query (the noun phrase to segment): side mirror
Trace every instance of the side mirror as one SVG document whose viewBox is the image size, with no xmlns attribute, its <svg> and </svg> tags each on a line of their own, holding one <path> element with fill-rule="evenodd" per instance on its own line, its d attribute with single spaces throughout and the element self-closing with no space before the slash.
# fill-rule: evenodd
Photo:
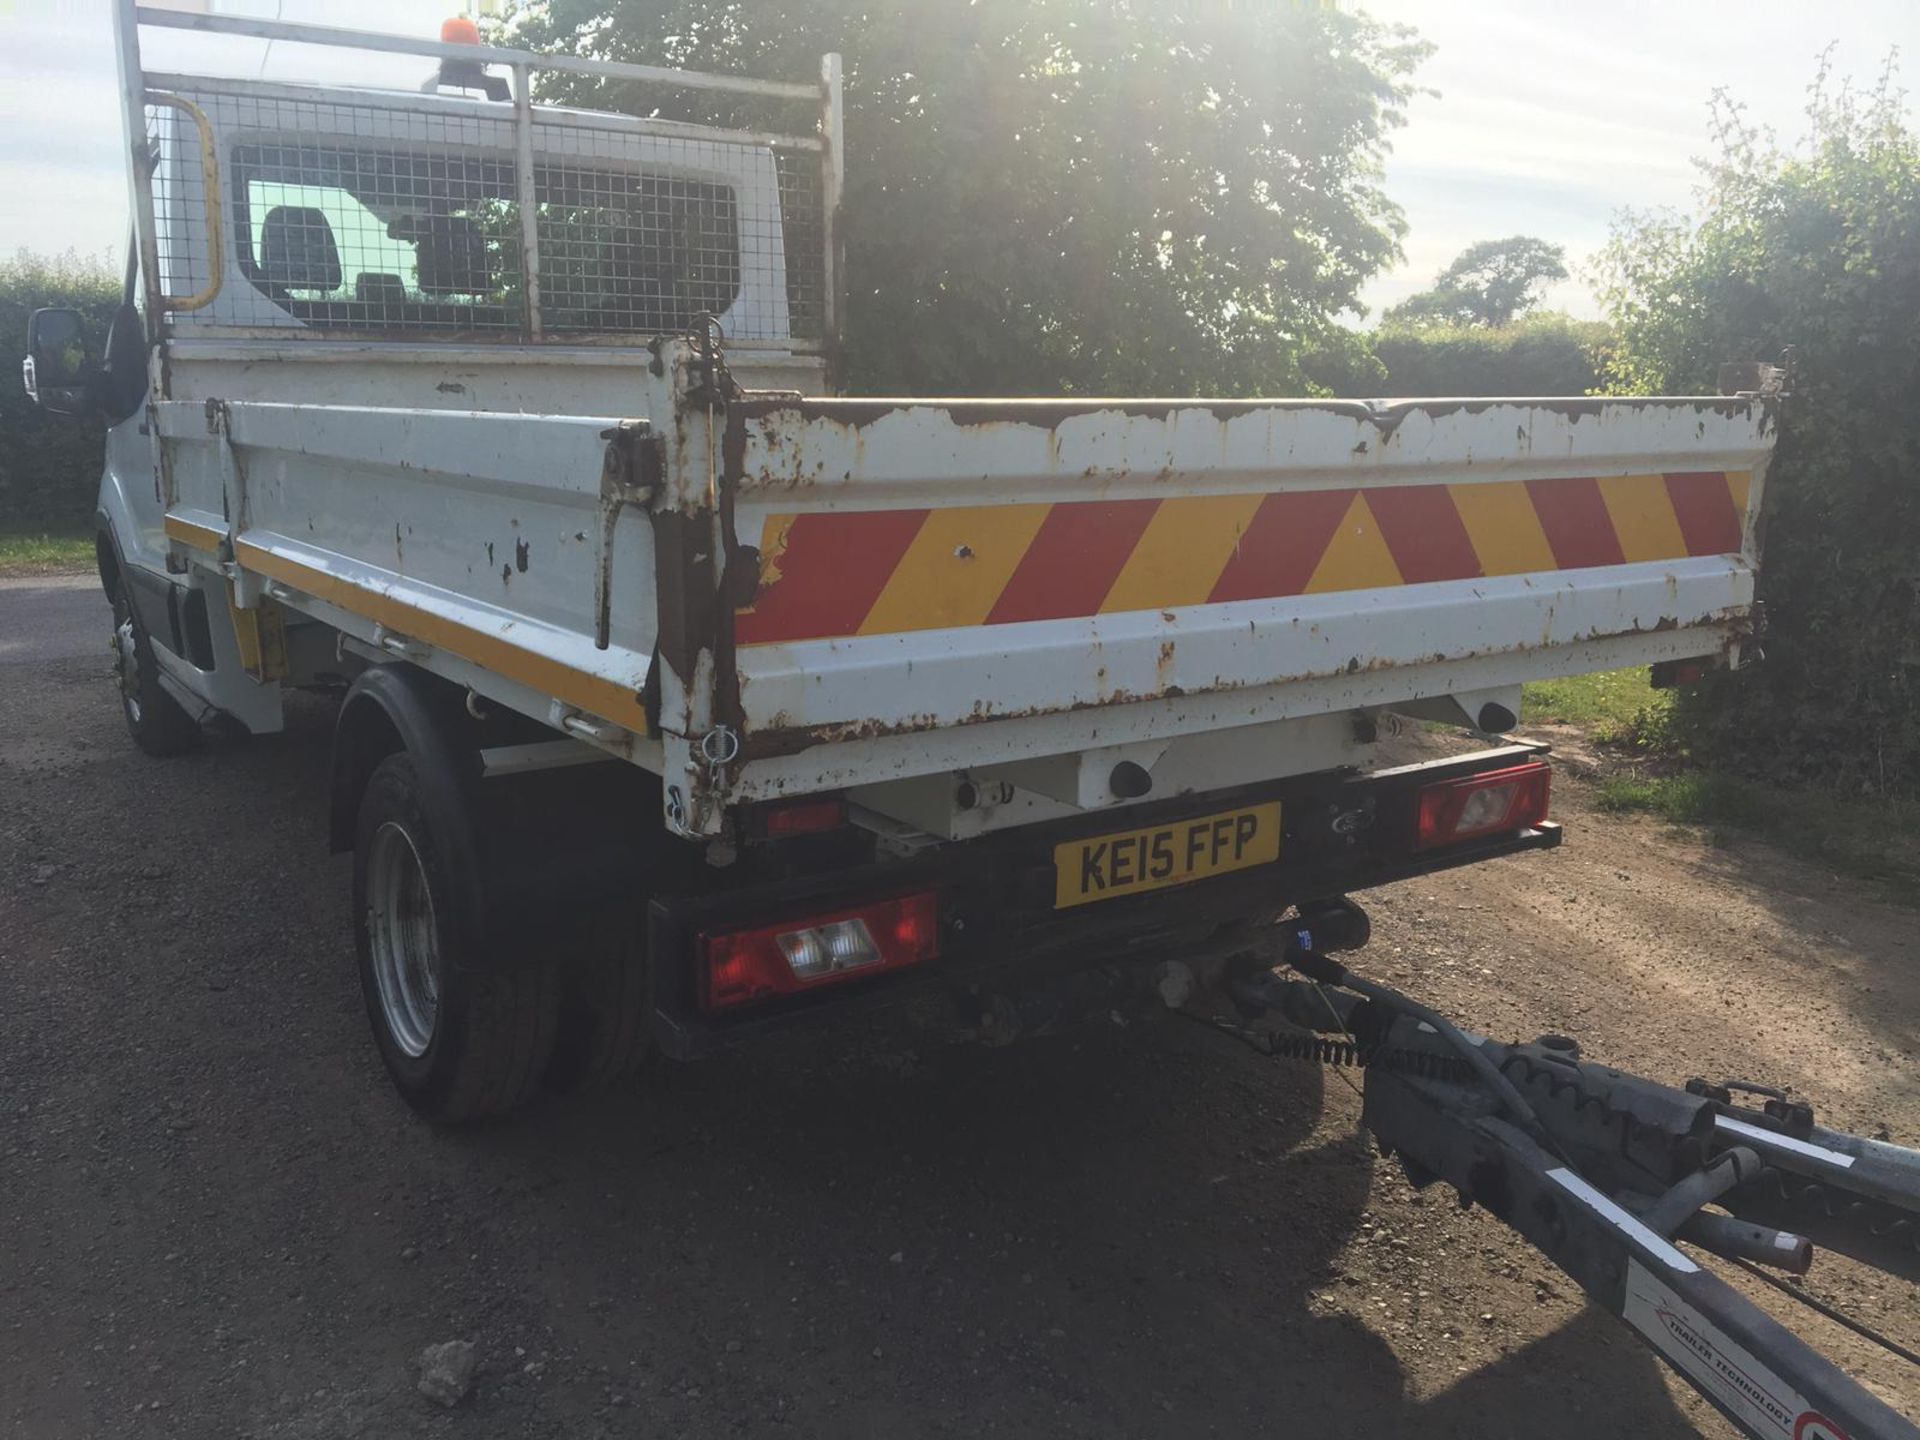
<svg viewBox="0 0 1920 1440">
<path fill-rule="evenodd" d="M 77 310 L 66 308 L 40 308 L 31 313 L 28 326 L 28 354 L 23 361 L 23 380 L 29 397 L 45 410 L 62 414 L 79 414 L 89 408 L 99 371 L 98 363 L 86 342 L 82 316 Z"/>
</svg>

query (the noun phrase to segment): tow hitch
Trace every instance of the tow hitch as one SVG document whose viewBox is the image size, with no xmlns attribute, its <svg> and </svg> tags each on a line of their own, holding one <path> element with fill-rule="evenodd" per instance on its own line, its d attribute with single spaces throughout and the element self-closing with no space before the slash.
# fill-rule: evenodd
<svg viewBox="0 0 1920 1440">
<path fill-rule="evenodd" d="M 1682 1245 L 1738 1265 L 1918 1367 L 1920 1356 L 1758 1268 L 1804 1275 L 1821 1246 L 1912 1283 L 1920 1283 L 1920 1151 L 1828 1129 L 1815 1123 L 1812 1108 L 1762 1086 L 1694 1080 L 1679 1089 L 1585 1059 L 1576 1041 L 1555 1035 L 1511 1046 L 1465 1030 L 1415 1000 L 1346 970 L 1330 953 L 1364 944 L 1368 925 L 1358 906 L 1339 900 L 1277 927 L 1273 949 L 1229 984 L 1246 1024 L 1207 1020 L 1269 1055 L 1363 1066 L 1363 1124 L 1418 1188 L 1440 1181 L 1514 1228 L 1746 1434 L 1771 1440 L 1915 1440 L 1920 1430 L 1726 1283 Z"/>
</svg>

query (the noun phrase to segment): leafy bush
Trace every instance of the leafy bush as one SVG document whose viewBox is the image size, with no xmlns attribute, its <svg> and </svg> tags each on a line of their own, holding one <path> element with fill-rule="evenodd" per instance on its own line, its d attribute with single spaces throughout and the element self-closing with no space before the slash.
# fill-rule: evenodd
<svg viewBox="0 0 1920 1440">
<path fill-rule="evenodd" d="M 71 252 L 47 259 L 22 252 L 10 261 L 0 261 L 0 359 L 12 372 L 0 380 L 0 532 L 76 532 L 90 527 L 103 456 L 103 431 L 96 422 L 44 414 L 28 399 L 13 368 L 25 353 L 28 316 L 35 307 L 67 305 L 80 309 L 87 316 L 95 341 L 102 340 L 120 297 L 120 282 L 103 261 Z"/>
<path fill-rule="evenodd" d="M 1718 108 L 1720 149 L 1695 223 L 1666 216 L 1629 217 L 1606 254 L 1606 300 L 1617 332 L 1605 355 L 1605 380 L 1621 391 L 1712 392 L 1719 361 L 1772 360 L 1794 347 L 1794 379 L 1764 497 L 1765 555 L 1760 584 L 1769 615 L 1765 663 L 1687 691 L 1673 712 L 1674 737 L 1693 757 L 1775 783 L 1799 779 L 1854 794 L 1920 795 L 1920 412 L 1913 404 L 1920 365 L 1920 145 L 1890 80 L 1865 97 L 1830 90 L 1823 78 L 1813 87 L 1808 140 L 1790 152 L 1750 129 L 1723 96 Z"/>
</svg>

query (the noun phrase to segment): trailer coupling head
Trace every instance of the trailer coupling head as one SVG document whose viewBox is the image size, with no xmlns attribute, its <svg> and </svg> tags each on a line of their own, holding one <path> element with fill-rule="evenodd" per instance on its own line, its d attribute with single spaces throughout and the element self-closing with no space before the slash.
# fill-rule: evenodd
<svg viewBox="0 0 1920 1440">
<path fill-rule="evenodd" d="M 1511 1046 L 1462 1029 L 1417 1001 L 1346 970 L 1331 954 L 1366 927 L 1357 907 L 1343 901 L 1312 908 L 1274 931 L 1280 965 L 1243 970 L 1227 987 L 1247 1024 L 1208 1021 L 1270 1055 L 1364 1066 L 1363 1123 L 1416 1187 L 1447 1182 L 1465 1205 L 1482 1205 L 1541 1251 L 1747 1435 L 1847 1440 L 1920 1439 L 1920 1430 L 1748 1300 L 1681 1245 L 1737 1265 L 1914 1364 L 1920 1356 L 1758 1267 L 1804 1276 L 1820 1245 L 1913 1283 L 1920 1283 L 1920 1151 L 1821 1127 L 1808 1104 L 1745 1081 L 1670 1086 L 1585 1059 L 1576 1041 L 1555 1035 Z"/>
</svg>

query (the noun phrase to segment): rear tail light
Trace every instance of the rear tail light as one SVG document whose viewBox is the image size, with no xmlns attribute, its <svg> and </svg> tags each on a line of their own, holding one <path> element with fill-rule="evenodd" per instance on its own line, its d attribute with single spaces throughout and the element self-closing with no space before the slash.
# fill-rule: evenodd
<svg viewBox="0 0 1920 1440">
<path fill-rule="evenodd" d="M 1419 791 L 1415 848 L 1424 850 L 1481 836 L 1534 826 L 1547 819 L 1551 771 L 1548 765 L 1536 762 L 1428 785 Z"/>
<path fill-rule="evenodd" d="M 802 835 L 821 833 L 843 827 L 848 819 L 845 798 L 836 794 L 777 803 L 750 813 L 748 817 L 749 830 L 753 838 L 776 840 Z"/>
<path fill-rule="evenodd" d="M 925 892 L 752 928 L 700 933 L 699 946 L 703 1007 L 714 1012 L 907 967 L 933 959 L 938 952 L 938 907 L 936 894 Z"/>
</svg>

